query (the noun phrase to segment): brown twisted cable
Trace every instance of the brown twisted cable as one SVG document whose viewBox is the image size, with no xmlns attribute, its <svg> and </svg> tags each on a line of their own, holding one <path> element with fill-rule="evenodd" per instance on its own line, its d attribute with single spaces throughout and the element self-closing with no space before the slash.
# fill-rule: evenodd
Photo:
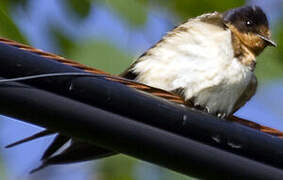
<svg viewBox="0 0 283 180">
<path fill-rule="evenodd" d="M 2 43 L 13 46 L 28 52 L 34 53 L 41 56 L 49 59 L 52 60 L 83 70 L 90 73 L 104 75 L 105 79 L 121 83 L 131 88 L 134 88 L 144 92 L 146 92 L 158 97 L 164 98 L 172 102 L 192 107 L 192 104 L 191 104 L 187 102 L 181 97 L 175 94 L 156 88 L 151 87 L 143 84 L 126 79 L 122 78 L 118 76 L 112 75 L 103 71 L 93 68 L 65 58 L 52 53 L 45 52 L 39 49 L 34 48 L 30 46 L 13 41 L 8 39 L 0 38 L 0 43 Z M 267 127 L 251 121 L 234 116 L 231 116 L 227 119 L 236 122 L 254 129 L 256 129 L 262 132 L 279 137 L 279 138 L 283 138 L 283 132 L 280 131 L 273 128 Z"/>
<path fill-rule="evenodd" d="M 276 129 L 261 125 L 257 123 L 241 118 L 238 117 L 233 115 L 234 116 L 231 116 L 227 119 L 229 120 L 240 123 L 241 124 L 247 126 L 251 128 L 256 129 L 262 132 L 272 135 L 276 136 L 280 138 L 283 138 L 283 132 L 280 131 Z"/>
</svg>

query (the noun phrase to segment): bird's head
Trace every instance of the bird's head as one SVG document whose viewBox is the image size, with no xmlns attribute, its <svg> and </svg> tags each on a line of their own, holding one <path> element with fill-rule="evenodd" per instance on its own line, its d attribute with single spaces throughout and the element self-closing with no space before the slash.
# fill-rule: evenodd
<svg viewBox="0 0 283 180">
<path fill-rule="evenodd" d="M 256 55 L 258 55 L 263 51 L 266 46 L 276 46 L 275 42 L 271 40 L 271 33 L 270 33 L 268 20 L 265 14 L 261 8 L 257 6 L 246 6 L 243 7 L 232 9 L 228 11 L 223 14 L 224 22 L 225 26 L 231 30 L 233 34 L 237 36 L 240 41 Z"/>
</svg>

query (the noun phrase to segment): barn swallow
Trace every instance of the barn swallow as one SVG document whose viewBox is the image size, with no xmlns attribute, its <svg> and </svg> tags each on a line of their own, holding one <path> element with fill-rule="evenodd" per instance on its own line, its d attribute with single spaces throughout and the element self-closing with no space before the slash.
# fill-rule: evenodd
<svg viewBox="0 0 283 180">
<path fill-rule="evenodd" d="M 127 69 L 120 76 L 132 80 L 154 87 L 175 93 L 179 95 L 199 109 L 221 118 L 225 118 L 231 115 L 246 103 L 256 93 L 257 81 L 254 71 L 256 64 L 256 57 L 268 46 L 277 46 L 271 39 L 271 35 L 267 18 L 265 14 L 261 8 L 257 6 L 246 6 L 232 9 L 223 13 L 216 12 L 206 14 L 190 19 L 186 22 L 178 26 L 164 36 L 159 42 L 149 49 L 141 56 Z M 117 154 L 108 150 L 75 140 L 69 137 L 58 134 L 52 143 L 45 152 L 42 158 L 42 165 L 33 172 L 53 164 L 62 164 L 95 159 Z M 40 137 L 54 133 L 54 132 L 46 130 L 8 146 L 9 147 Z M 68 147 L 59 153 L 55 153 L 70 140 L 71 142 Z"/>
<path fill-rule="evenodd" d="M 260 54 L 266 46 L 277 46 L 272 40 L 267 18 L 265 14 L 259 6 L 247 6 L 230 10 L 224 13 L 216 12 L 202 15 L 198 17 L 191 19 L 172 30 L 166 35 L 155 45 L 147 51 L 130 66 L 121 76 L 132 79 L 150 86 L 159 88 L 176 93 L 181 96 L 187 101 L 191 101 L 195 107 L 202 109 L 211 114 L 224 118 L 232 114 L 242 106 L 255 94 L 257 82 L 254 72 L 256 64 L 256 56 Z"/>
</svg>

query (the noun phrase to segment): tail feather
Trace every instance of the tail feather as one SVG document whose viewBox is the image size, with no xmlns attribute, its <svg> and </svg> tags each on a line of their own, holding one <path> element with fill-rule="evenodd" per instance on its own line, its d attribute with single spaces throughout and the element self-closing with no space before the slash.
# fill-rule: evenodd
<svg viewBox="0 0 283 180">
<path fill-rule="evenodd" d="M 20 140 L 6 146 L 4 147 L 6 148 L 10 148 L 26 142 L 34 140 L 48 135 L 54 134 L 55 132 L 49 130 L 46 130 L 42 131 L 26 138 Z"/>
<path fill-rule="evenodd" d="M 28 173 L 32 174 L 48 166 L 49 165 L 43 164 L 42 164 L 36 168 L 33 169 Z"/>
<path fill-rule="evenodd" d="M 62 152 L 57 155 L 48 158 L 43 161 L 43 164 L 49 164 L 47 165 L 54 164 L 62 164 L 79 162 L 84 161 L 97 159 L 105 157 L 116 154 L 116 153 L 94 145 L 76 141 L 73 141 L 69 147 L 67 148 Z"/>
<path fill-rule="evenodd" d="M 49 166 L 50 165 L 55 165 L 73 163 L 85 161 L 98 159 L 106 157 L 117 154 L 117 153 L 89 144 L 76 141 L 73 141 L 70 146 L 60 153 L 56 155 L 52 156 L 47 156 L 42 160 L 42 164 L 38 167 L 32 170 L 30 173 L 34 173 Z"/>
<path fill-rule="evenodd" d="M 65 136 L 58 133 L 55 138 L 43 154 L 41 158 L 42 164 L 38 167 L 32 170 L 30 173 L 34 173 L 50 165 L 63 164 L 79 162 L 98 159 L 106 157 L 117 154 L 117 153 L 97 146 L 76 140 L 74 140 L 70 137 Z M 57 133 L 49 130 L 45 130 L 23 139 L 11 144 L 6 146 L 6 148 L 10 148 L 23 143 L 39 138 Z M 62 151 L 58 151 L 70 140 L 71 140 L 71 144 Z"/>
<path fill-rule="evenodd" d="M 50 157 L 57 151 L 66 143 L 72 138 L 58 134 L 53 141 L 46 150 L 42 156 L 41 159 L 42 160 L 48 159 Z"/>
</svg>

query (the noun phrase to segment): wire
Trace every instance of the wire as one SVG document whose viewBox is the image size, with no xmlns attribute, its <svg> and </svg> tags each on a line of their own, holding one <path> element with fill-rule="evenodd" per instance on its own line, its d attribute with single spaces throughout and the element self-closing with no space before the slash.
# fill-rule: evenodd
<svg viewBox="0 0 283 180">
<path fill-rule="evenodd" d="M 84 73 L 74 72 L 65 72 L 63 73 L 52 73 L 42 74 L 26 76 L 14 78 L 2 79 L 0 79 L 0 83 L 12 82 L 28 80 L 34 79 L 45 78 L 52 77 L 69 76 L 77 76 L 94 77 L 106 77 L 105 75 L 97 74 Z"/>
</svg>

